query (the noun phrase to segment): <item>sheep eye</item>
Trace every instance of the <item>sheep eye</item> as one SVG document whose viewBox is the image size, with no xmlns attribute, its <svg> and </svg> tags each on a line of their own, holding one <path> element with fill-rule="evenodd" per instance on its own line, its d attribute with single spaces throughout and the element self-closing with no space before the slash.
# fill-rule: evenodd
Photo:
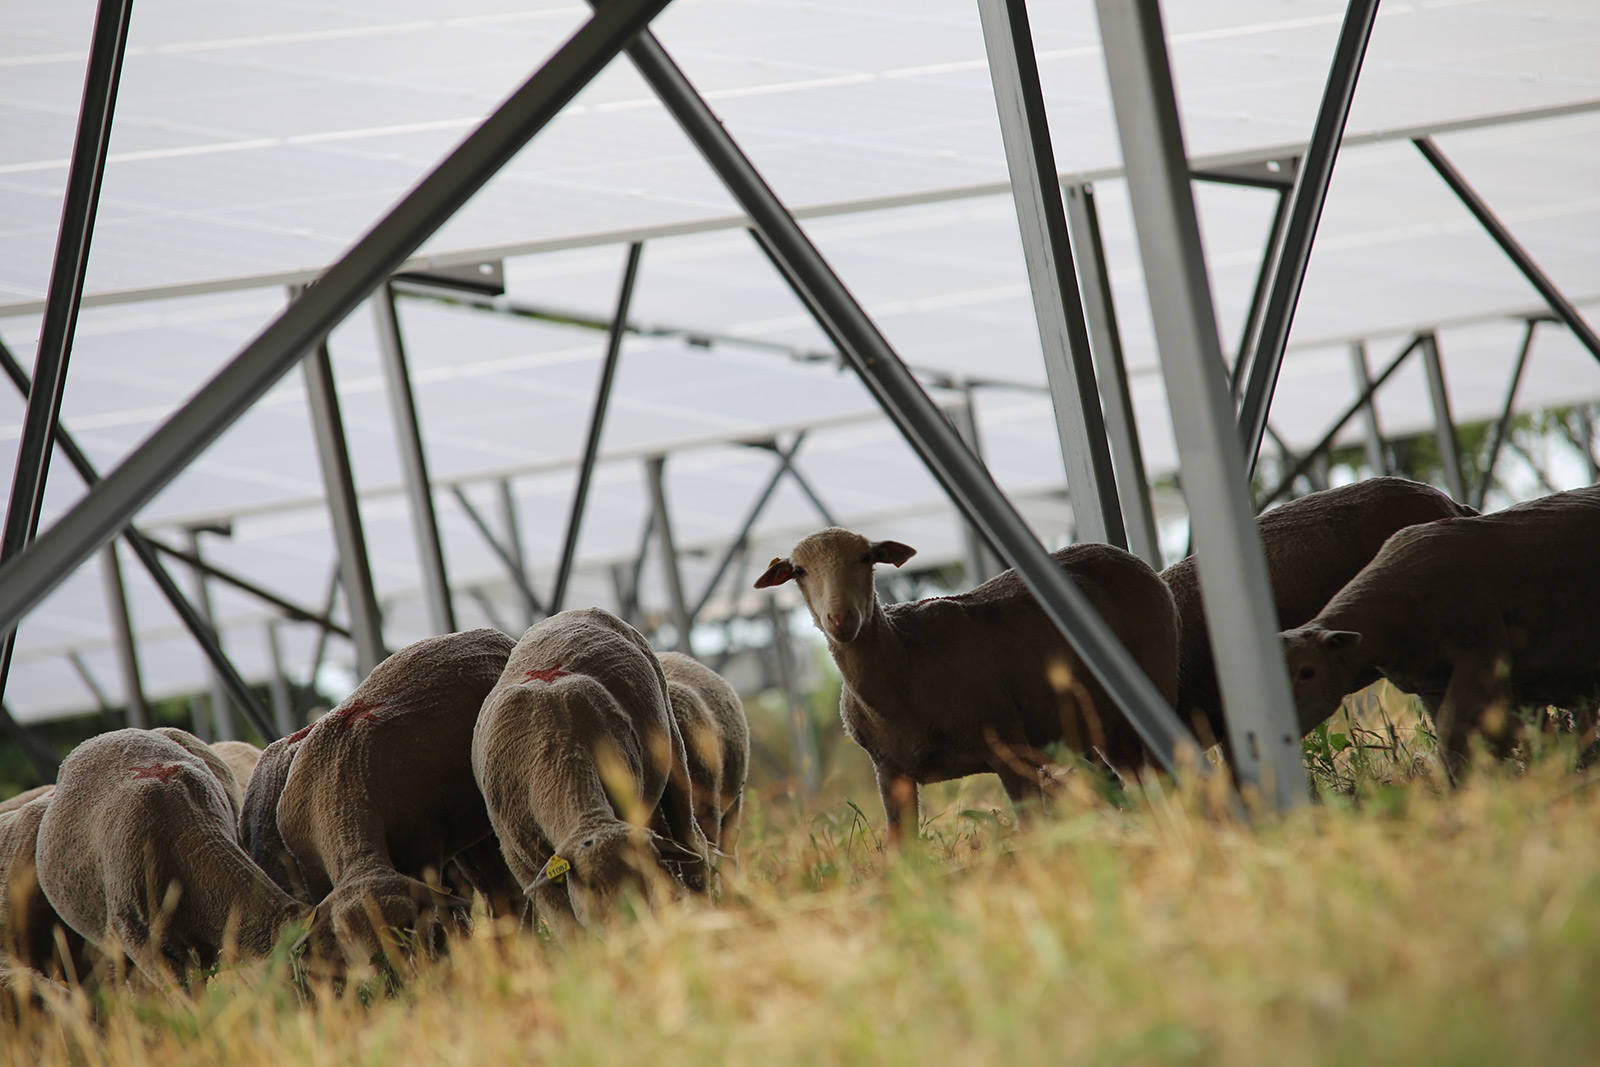
<svg viewBox="0 0 1600 1067">
<path fill-rule="evenodd" d="M 873 562 L 870 552 L 862 555 L 860 563 L 871 565 Z"/>
<path fill-rule="evenodd" d="M 1310 680 L 1314 676 L 1315 672 L 1314 668 L 1310 665 L 1302 665 L 1297 672 L 1297 680 L 1304 681 Z"/>
<path fill-rule="evenodd" d="M 794 567 L 792 573 L 793 578 L 797 580 L 805 577 L 807 574 L 806 570 L 802 567 Z"/>
<path fill-rule="evenodd" d="M 581 843 L 580 847 L 585 849 L 593 847 L 595 843 L 595 839 L 591 838 L 585 840 Z"/>
</svg>

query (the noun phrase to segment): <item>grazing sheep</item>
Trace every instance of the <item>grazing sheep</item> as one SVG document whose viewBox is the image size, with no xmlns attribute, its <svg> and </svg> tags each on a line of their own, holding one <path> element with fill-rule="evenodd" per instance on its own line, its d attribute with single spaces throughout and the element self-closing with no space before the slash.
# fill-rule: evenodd
<svg viewBox="0 0 1600 1067">
<path fill-rule="evenodd" d="M 35 787 L 15 795 L 0 802 L 0 814 L 15 810 L 22 807 L 38 797 L 46 794 L 54 788 L 53 783 Z"/>
<path fill-rule="evenodd" d="M 226 794 L 236 828 L 242 806 L 243 786 L 234 773 L 231 765 L 210 745 L 188 731 L 173 727 L 156 727 L 149 732 L 163 736 L 185 748 L 202 761 L 217 779 Z"/>
<path fill-rule="evenodd" d="M 452 856 L 491 834 L 491 823 L 473 776 L 470 747 L 480 707 L 501 673 L 514 642 L 497 630 L 482 629 L 422 639 L 382 661 L 344 702 L 316 722 L 295 748 L 276 808 L 276 825 L 285 846 L 297 864 L 311 899 L 322 899 L 337 937 L 350 961 L 360 963 L 385 948 L 390 929 L 416 928 L 424 945 L 435 948 L 442 907 L 471 907 L 437 884 Z"/>
<path fill-rule="evenodd" d="M 670 706 L 685 746 L 692 809 L 701 830 L 712 848 L 731 857 L 735 853 L 750 755 L 749 727 L 744 707 L 736 691 L 722 676 L 689 656 L 676 652 L 663 652 L 659 658 L 667 684 Z M 681 788 L 676 781 L 667 788 Z"/>
<path fill-rule="evenodd" d="M 1256 520 L 1265 552 L 1280 632 L 1305 624 L 1374 557 L 1391 534 L 1404 527 L 1448 517 L 1470 516 L 1478 513 L 1431 486 L 1403 478 L 1379 477 L 1308 495 L 1264 513 Z M 1177 603 L 1180 625 L 1177 712 L 1206 742 L 1220 741 L 1227 748 L 1230 742 L 1217 681 L 1195 560 L 1191 555 L 1161 572 Z M 1374 670 L 1361 686 L 1379 679 Z"/>
<path fill-rule="evenodd" d="M 313 728 L 308 726 L 293 734 L 277 739 L 263 750 L 251 775 L 243 799 L 239 823 L 240 845 L 274 882 L 293 896 L 307 903 L 315 902 L 298 866 L 279 833 L 277 818 L 277 807 L 298 746 Z"/>
<path fill-rule="evenodd" d="M 49 792 L 54 786 L 28 791 L 36 794 L 28 803 L 0 813 L 0 957 L 9 965 L 24 967 L 58 980 L 76 978 L 82 982 L 90 978 L 95 956 L 81 935 L 65 925 L 50 904 L 37 880 L 35 860 L 39 827 L 50 800 Z"/>
<path fill-rule="evenodd" d="M 58 783 L 41 818 L 36 849 L 37 875 L 46 897 L 65 923 L 105 953 L 125 952 L 148 979 L 163 986 L 192 966 L 210 967 L 230 944 L 251 955 L 267 955 L 286 925 L 308 919 L 310 909 L 281 892 L 245 854 L 236 841 L 236 815 L 216 769 L 196 752 L 207 748 L 195 738 L 186 746 L 157 731 L 126 729 L 103 734 L 82 743 L 62 762 Z"/>
<path fill-rule="evenodd" d="M 650 893 L 649 868 L 659 864 L 692 889 L 705 889 L 709 875 L 707 846 L 683 791 L 666 789 L 670 778 L 688 779 L 683 742 L 670 712 L 664 671 L 648 643 L 635 629 L 608 612 L 594 608 L 559 613 L 531 627 L 516 646 L 495 689 L 485 701 L 473 739 L 472 764 L 508 865 L 551 924 L 566 929 L 596 921 L 627 886 Z M 655 864 L 643 857 L 653 850 Z"/>
<path fill-rule="evenodd" d="M 1071 649 L 1015 572 L 1008 570 L 964 594 L 883 607 L 872 584 L 875 563 L 903 564 L 916 550 L 895 541 L 874 541 L 835 526 L 803 538 L 787 559 L 777 559 L 755 584 L 762 589 L 794 579 L 843 677 L 841 714 L 847 734 L 866 750 L 874 765 L 892 839 L 918 827 L 918 785 L 987 772 L 997 773 L 1013 805 L 1041 799 L 1041 750 L 1057 740 L 1117 767 L 1138 767 L 1148 759 L 1140 738 Z M 1177 622 L 1171 593 L 1151 568 L 1130 553 L 1102 544 L 1078 544 L 1053 555 L 1169 703 L 1176 688 Z"/>
<path fill-rule="evenodd" d="M 235 740 L 212 742 L 209 747 L 227 764 L 232 771 L 242 793 L 247 791 L 250 778 L 261 757 L 263 750 L 250 742 Z"/>
<path fill-rule="evenodd" d="M 1334 712 L 1345 695 L 1361 687 L 1375 670 L 1402 690 L 1419 695 L 1433 717 L 1438 744 L 1452 773 L 1464 765 L 1470 733 L 1481 728 L 1503 752 L 1514 742 L 1504 704 L 1509 700 L 1570 705 L 1590 701 L 1600 680 L 1600 631 L 1595 608 L 1600 599 L 1600 486 L 1552 495 L 1488 515 L 1445 519 L 1401 530 L 1309 623 L 1282 634 L 1302 730 L 1309 731 Z"/>
</svg>

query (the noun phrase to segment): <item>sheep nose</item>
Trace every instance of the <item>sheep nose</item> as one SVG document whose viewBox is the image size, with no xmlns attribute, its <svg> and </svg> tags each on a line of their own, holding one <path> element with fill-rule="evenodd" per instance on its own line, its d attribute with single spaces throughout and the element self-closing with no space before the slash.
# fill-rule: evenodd
<svg viewBox="0 0 1600 1067">
<path fill-rule="evenodd" d="M 852 619 L 851 612 L 828 612 L 825 618 L 828 628 L 833 634 L 838 635 L 845 632 Z"/>
</svg>

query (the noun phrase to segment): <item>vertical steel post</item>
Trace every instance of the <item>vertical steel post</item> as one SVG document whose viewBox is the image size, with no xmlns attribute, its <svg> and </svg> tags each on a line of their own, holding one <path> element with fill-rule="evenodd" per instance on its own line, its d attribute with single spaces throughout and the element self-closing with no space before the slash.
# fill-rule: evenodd
<svg viewBox="0 0 1600 1067">
<path fill-rule="evenodd" d="M 1379 423 L 1375 402 L 1369 391 L 1372 383 L 1365 342 L 1359 340 L 1351 343 L 1349 353 L 1358 393 L 1367 394 L 1367 400 L 1362 409 L 1366 462 L 1376 477 L 1388 474 L 1387 454 Z"/>
<path fill-rule="evenodd" d="M 1451 410 L 1436 335 L 1430 331 L 1421 336 L 1421 352 L 1435 424 L 1435 436 L 1446 486 L 1452 498 L 1463 503 L 1468 502 L 1468 494 L 1460 461 L 1459 444 Z"/>
<path fill-rule="evenodd" d="M 392 286 L 385 282 L 374 295 L 372 303 L 387 389 L 421 568 L 430 624 L 435 634 L 453 633 L 457 629 L 416 405 Z"/>
<path fill-rule="evenodd" d="M 636 242 L 629 245 L 615 310 L 608 332 L 608 341 L 585 442 L 584 450 L 551 600 L 551 613 L 559 612 L 562 608 L 575 556 L 594 467 L 597 460 L 612 387 L 627 326 L 627 317 L 642 255 L 642 243 Z"/>
<path fill-rule="evenodd" d="M 1162 367 L 1170 404 L 1220 684 L 1241 779 L 1258 784 L 1275 807 L 1288 808 L 1308 800 L 1300 742 L 1260 536 L 1253 519 L 1241 446 L 1233 420 L 1159 8 L 1155 0 L 1096 0 L 1103 45 Z"/>
<path fill-rule="evenodd" d="M 520 596 L 531 612 L 542 612 L 543 608 L 522 565 L 519 552 L 515 553 L 501 542 L 482 514 L 474 507 L 462 486 L 454 485 L 451 490 L 463 512 L 467 515 L 491 550 L 506 567 Z"/>
<path fill-rule="evenodd" d="M 657 544 L 668 592 L 671 617 L 678 636 L 674 646 L 679 651 L 692 655 L 691 631 L 694 621 L 688 609 L 667 503 L 664 484 L 664 455 L 647 458 L 646 468 Z"/>
<path fill-rule="evenodd" d="M 1065 187 L 1066 210 L 1096 373 L 1104 410 L 1104 423 L 1109 438 L 1117 491 L 1130 550 L 1159 571 L 1163 563 L 1156 521 L 1143 459 L 1093 189 L 1089 184 L 1070 184 Z"/>
<path fill-rule="evenodd" d="M 816 798 L 820 785 L 820 764 L 815 736 L 803 696 L 798 689 L 796 673 L 791 656 L 790 636 L 785 615 L 779 608 L 776 596 L 767 597 L 767 613 L 772 631 L 772 648 L 777 670 L 786 701 L 795 775 L 801 787 L 803 800 L 808 804 Z"/>
<path fill-rule="evenodd" d="M 977 0 L 1046 369 L 1079 539 L 1127 546 L 1091 355 L 1091 347 L 1078 287 L 1025 0 Z"/>
<path fill-rule="evenodd" d="M 1248 470 L 1252 474 L 1315 235 L 1380 0 L 1349 0 L 1312 136 L 1296 176 L 1289 217 L 1281 243 L 1274 252 L 1273 281 L 1257 333 L 1245 339 L 1238 376 L 1243 383 L 1239 407 L 1239 422 Z"/>
<path fill-rule="evenodd" d="M 1266 309 L 1268 293 L 1273 281 L 1273 270 L 1288 220 L 1291 203 L 1291 187 L 1276 189 L 1276 206 L 1263 251 L 1239 343 L 1239 349 L 1230 372 L 1230 379 L 1235 395 L 1242 389 L 1248 361 L 1247 350 L 1252 338 L 1258 336 Z"/>
<path fill-rule="evenodd" d="M 268 682 L 274 725 L 280 738 L 294 732 L 290 691 L 283 664 L 283 659 L 278 631 L 279 622 L 271 619 L 264 627 L 271 671 Z"/>
<path fill-rule="evenodd" d="M 523 581 L 516 583 L 518 595 L 523 607 L 524 627 L 531 627 L 538 616 L 539 606 L 535 597 L 528 595 L 531 591 L 526 580 L 527 570 L 515 499 L 510 478 L 500 478 L 497 485 L 502 527 L 505 534 L 507 549 L 517 573 L 523 576 Z"/>
<path fill-rule="evenodd" d="M 113 540 L 101 550 L 101 568 L 109 619 L 130 727 L 149 729 L 152 725 L 150 712 L 143 693 L 136 646 L 131 625 L 124 582 L 116 545 Z"/>
<path fill-rule="evenodd" d="M 1508 386 L 1501 416 L 1496 423 L 1478 487 L 1472 503 L 1479 511 L 1483 510 L 1488 492 L 1493 481 L 1498 456 L 1509 432 L 1509 425 L 1516 397 L 1539 319 L 1529 318 L 1526 322 L 1524 332 Z"/>
<path fill-rule="evenodd" d="M 211 682 L 208 696 L 212 719 L 212 726 L 209 737 L 219 741 L 236 740 L 237 736 L 227 695 L 216 671 L 210 671 Z M 215 622 L 206 573 L 198 568 L 191 568 L 193 601 L 202 620 L 220 642 L 220 633 Z M 196 559 L 202 559 L 198 529 L 191 528 L 185 531 L 188 550 Z"/>
<path fill-rule="evenodd" d="M 36 536 L 44 499 L 54 433 L 60 414 L 105 165 L 133 0 L 103 0 L 98 4 L 58 235 L 36 356 L 32 388 L 28 393 L 4 528 L 0 538 L 0 564 L 14 559 Z M 16 636 L 14 627 L 6 626 L 0 645 L 0 697 L 4 692 L 14 653 Z"/>
<path fill-rule="evenodd" d="M 381 616 L 374 587 L 329 352 L 324 339 L 301 362 L 337 555 L 356 652 L 358 674 L 364 678 L 384 657 Z"/>
<path fill-rule="evenodd" d="M 967 580 L 973 587 L 1000 573 L 1006 568 L 988 544 L 981 530 L 969 521 L 963 521 L 962 526 Z M 960 388 L 966 400 L 964 405 L 952 409 L 951 415 L 956 431 L 975 457 L 982 461 L 983 454 L 976 408 L 976 390 L 970 382 L 963 382 Z"/>
</svg>

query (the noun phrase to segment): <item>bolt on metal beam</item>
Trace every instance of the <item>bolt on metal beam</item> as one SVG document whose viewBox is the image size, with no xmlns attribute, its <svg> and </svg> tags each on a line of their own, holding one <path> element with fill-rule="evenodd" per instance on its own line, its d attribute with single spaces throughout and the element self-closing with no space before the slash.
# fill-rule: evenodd
<svg viewBox="0 0 1600 1067">
<path fill-rule="evenodd" d="M 285 310 L 188 401 L 135 448 L 112 473 L 21 555 L 0 568 L 0 632 L 12 627 L 125 524 L 389 276 L 568 103 L 669 0 L 610 0 L 359 240 L 301 298 Z"/>
<path fill-rule="evenodd" d="M 409 371 L 402 330 L 391 286 L 385 283 L 374 295 L 372 305 L 387 389 L 423 579 L 423 590 L 431 627 L 436 634 L 454 633 L 457 629 L 417 409 Z"/>
<path fill-rule="evenodd" d="M 1127 546 L 1104 423 L 1089 337 L 1076 274 L 1025 0 L 977 0 L 1042 349 L 1079 539 Z"/>
<path fill-rule="evenodd" d="M 1167 387 L 1202 584 L 1206 592 L 1206 611 L 1239 777 L 1260 789 L 1267 802 L 1282 810 L 1309 800 L 1297 725 L 1259 531 L 1253 521 L 1241 445 L 1233 419 L 1159 8 L 1155 0 L 1096 0 L 1102 42 L 1164 379 Z"/>
<path fill-rule="evenodd" d="M 1252 474 L 1320 217 L 1380 0 L 1350 0 L 1339 36 L 1311 140 L 1297 173 L 1287 227 L 1273 254 L 1272 285 L 1256 331 L 1245 339 L 1238 375 L 1242 383 L 1239 405 L 1239 428 L 1243 441 L 1248 472 Z"/>
</svg>

